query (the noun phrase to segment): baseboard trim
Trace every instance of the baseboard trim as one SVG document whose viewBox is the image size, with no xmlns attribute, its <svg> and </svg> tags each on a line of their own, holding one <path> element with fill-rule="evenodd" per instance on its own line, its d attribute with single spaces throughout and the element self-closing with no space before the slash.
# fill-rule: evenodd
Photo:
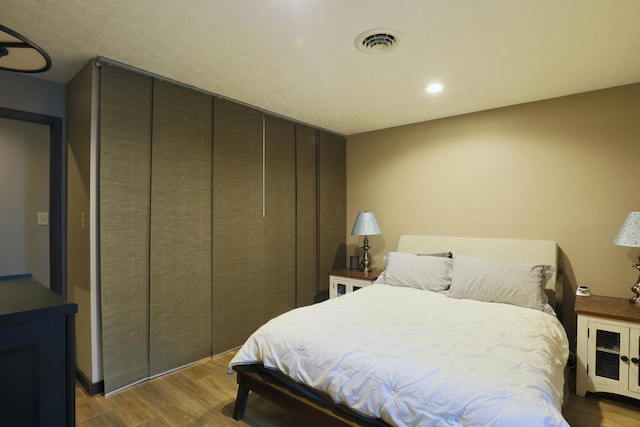
<svg viewBox="0 0 640 427">
<path fill-rule="evenodd" d="M 100 381 L 96 383 L 92 383 L 81 371 L 76 368 L 76 378 L 80 384 L 90 396 L 96 395 L 97 394 L 104 393 L 104 381 Z"/>
</svg>

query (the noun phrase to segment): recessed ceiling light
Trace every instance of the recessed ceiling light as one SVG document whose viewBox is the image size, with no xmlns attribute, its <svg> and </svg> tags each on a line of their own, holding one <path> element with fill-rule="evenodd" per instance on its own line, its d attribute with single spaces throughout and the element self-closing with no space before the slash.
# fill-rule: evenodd
<svg viewBox="0 0 640 427">
<path fill-rule="evenodd" d="M 401 34 L 394 30 L 386 28 L 376 28 L 364 32 L 357 36 L 355 40 L 355 46 L 360 50 L 367 53 L 374 53 L 374 54 L 387 52 L 398 45 L 402 38 Z"/>
<path fill-rule="evenodd" d="M 438 93 L 442 91 L 443 90 L 443 86 L 439 83 L 433 83 L 428 86 L 427 85 L 426 91 L 429 93 Z"/>
</svg>

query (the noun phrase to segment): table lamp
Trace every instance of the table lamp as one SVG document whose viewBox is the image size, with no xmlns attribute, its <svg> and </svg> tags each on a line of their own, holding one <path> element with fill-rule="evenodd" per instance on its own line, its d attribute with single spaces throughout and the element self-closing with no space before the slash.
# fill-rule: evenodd
<svg viewBox="0 0 640 427">
<path fill-rule="evenodd" d="M 629 213 L 613 242 L 616 245 L 630 247 L 640 247 L 640 212 L 633 212 Z M 640 275 L 638 279 L 631 289 L 636 295 L 628 300 L 630 302 L 636 304 L 640 304 Z M 640 271 L 640 254 L 638 257 L 639 262 L 632 266 Z"/>
<path fill-rule="evenodd" d="M 368 252 L 370 248 L 368 240 L 368 235 L 378 235 L 382 233 L 378 225 L 374 213 L 365 211 L 357 213 L 357 217 L 351 233 L 353 235 L 364 236 L 364 239 L 362 248 L 364 252 L 362 261 L 361 262 L 362 271 L 367 272 L 371 271 L 370 265 L 371 263 Z"/>
</svg>

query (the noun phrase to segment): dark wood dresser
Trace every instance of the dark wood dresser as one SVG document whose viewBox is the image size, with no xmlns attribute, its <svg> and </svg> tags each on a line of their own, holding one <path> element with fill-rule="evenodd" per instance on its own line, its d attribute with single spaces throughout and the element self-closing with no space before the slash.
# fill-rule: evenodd
<svg viewBox="0 0 640 427">
<path fill-rule="evenodd" d="M 77 311 L 77 305 L 67 301 L 33 279 L 0 281 L 0 425 L 13 426 L 75 426 L 75 385 L 74 315 Z"/>
</svg>

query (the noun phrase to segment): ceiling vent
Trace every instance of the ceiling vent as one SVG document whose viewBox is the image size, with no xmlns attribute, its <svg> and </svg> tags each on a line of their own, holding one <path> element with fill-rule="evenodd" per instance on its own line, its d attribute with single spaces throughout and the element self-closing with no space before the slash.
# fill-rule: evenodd
<svg viewBox="0 0 640 427">
<path fill-rule="evenodd" d="M 355 40 L 355 44 L 358 49 L 364 52 L 377 54 L 387 52 L 398 45 L 401 40 L 401 34 L 394 30 L 381 28 L 366 31 L 357 36 Z"/>
</svg>

